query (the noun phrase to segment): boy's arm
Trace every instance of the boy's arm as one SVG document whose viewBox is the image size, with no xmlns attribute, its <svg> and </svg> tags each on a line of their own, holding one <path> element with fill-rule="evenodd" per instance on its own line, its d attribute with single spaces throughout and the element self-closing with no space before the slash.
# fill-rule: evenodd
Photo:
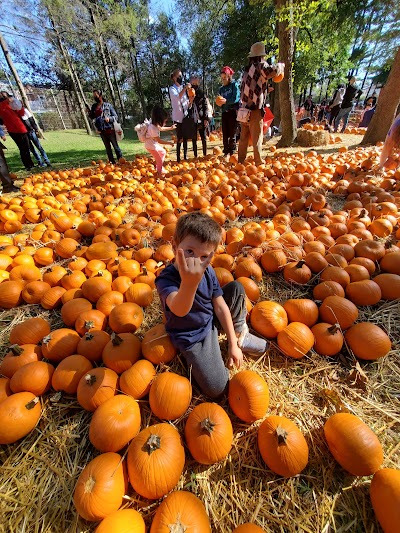
<svg viewBox="0 0 400 533">
<path fill-rule="evenodd" d="M 214 254 L 213 251 L 203 262 L 201 259 L 192 257 L 185 258 L 184 253 L 182 249 L 177 249 L 176 262 L 181 278 L 181 284 L 178 291 L 170 293 L 166 299 L 166 303 L 171 311 L 176 315 L 180 317 L 186 316 L 191 310 L 197 289 L 201 279 Z"/>
<path fill-rule="evenodd" d="M 223 297 L 219 296 L 213 299 L 213 303 L 214 311 L 223 329 L 227 336 L 228 342 L 228 353 L 229 357 L 228 362 L 228 367 L 232 367 L 234 365 L 238 368 L 240 367 L 243 361 L 243 355 L 241 350 L 238 345 L 238 340 L 234 328 L 230 311 Z"/>
</svg>

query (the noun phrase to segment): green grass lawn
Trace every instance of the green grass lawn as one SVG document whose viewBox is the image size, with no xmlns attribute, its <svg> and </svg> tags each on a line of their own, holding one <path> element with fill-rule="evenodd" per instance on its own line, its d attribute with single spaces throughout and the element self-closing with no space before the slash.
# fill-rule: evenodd
<svg viewBox="0 0 400 533">
<path fill-rule="evenodd" d="M 95 134 L 88 136 L 85 130 L 59 130 L 45 132 L 45 139 L 41 139 L 41 143 L 48 155 L 54 169 L 88 166 L 92 160 L 97 160 L 102 159 L 106 161 L 107 157 L 104 145 L 99 135 Z M 131 159 L 135 154 L 146 153 L 143 143 L 139 142 L 133 132 L 133 127 L 131 126 L 124 130 L 125 137 L 119 144 L 125 158 Z M 5 144 L 8 148 L 5 152 L 8 164 L 11 172 L 16 172 L 18 176 L 23 177 L 29 173 L 25 170 L 19 156 L 19 151 L 13 140 L 8 135 Z M 39 173 L 43 170 L 39 167 L 35 167 Z M 32 157 L 35 164 L 36 160 Z"/>
</svg>

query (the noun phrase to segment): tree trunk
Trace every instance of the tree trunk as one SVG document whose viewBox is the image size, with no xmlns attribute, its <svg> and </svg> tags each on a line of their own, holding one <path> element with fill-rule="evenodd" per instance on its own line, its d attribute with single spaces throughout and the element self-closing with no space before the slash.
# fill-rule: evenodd
<svg viewBox="0 0 400 533">
<path fill-rule="evenodd" d="M 293 85 L 292 62 L 297 31 L 294 27 L 292 21 L 293 16 L 292 12 L 293 6 L 293 0 L 275 0 L 275 5 L 278 15 L 279 60 L 285 64 L 284 78 L 280 84 L 279 93 L 281 120 L 282 136 L 278 144 L 281 147 L 286 147 L 292 145 L 297 136 L 297 130 L 293 92 Z M 285 8 L 286 15 L 282 15 L 282 8 Z"/>
<path fill-rule="evenodd" d="M 130 56 L 132 64 L 134 79 L 137 93 L 139 97 L 141 103 L 142 109 L 142 118 L 145 119 L 147 114 L 145 97 L 144 96 L 139 69 L 137 58 L 135 43 L 133 36 L 132 35 L 130 39 L 132 47 L 130 51 Z"/>
<path fill-rule="evenodd" d="M 12 60 L 7 44 L 0 31 L 0 45 L 2 49 L 7 63 L 14 78 L 21 96 L 24 107 L 27 108 L 33 115 L 24 87 Z M 44 137 L 42 131 L 39 126 L 37 121 L 36 121 L 38 129 L 39 137 Z"/>
<path fill-rule="evenodd" d="M 375 144 L 379 141 L 384 141 L 388 131 L 396 115 L 396 112 L 400 102 L 400 87 L 399 83 L 400 75 L 400 47 L 397 51 L 386 85 L 381 90 L 377 104 L 376 110 L 361 143 L 362 145 L 371 144 Z"/>
<path fill-rule="evenodd" d="M 125 107 L 120 88 L 116 75 L 115 69 L 112 62 L 111 55 L 108 48 L 106 41 L 104 44 L 106 53 L 108 58 L 115 85 L 117 91 L 118 99 L 121 111 L 122 119 L 122 123 L 125 124 L 126 120 L 126 112 Z"/>
<path fill-rule="evenodd" d="M 89 1 L 86 6 L 89 12 L 92 24 L 94 28 L 98 46 L 97 48 L 101 59 L 102 64 L 105 77 L 109 91 L 111 100 L 115 109 L 116 107 L 116 101 L 114 88 L 112 82 L 110 75 L 109 69 L 106 58 L 103 39 L 93 8 Z"/>
<path fill-rule="evenodd" d="M 66 49 L 65 48 L 62 40 L 57 28 L 52 14 L 48 8 L 49 19 L 50 21 L 57 40 L 57 43 L 67 65 L 72 82 L 75 94 L 77 98 L 82 117 L 84 122 L 86 131 L 88 135 L 92 135 L 92 129 L 91 129 L 86 110 L 87 103 L 86 103 L 82 87 L 71 60 Z"/>
</svg>

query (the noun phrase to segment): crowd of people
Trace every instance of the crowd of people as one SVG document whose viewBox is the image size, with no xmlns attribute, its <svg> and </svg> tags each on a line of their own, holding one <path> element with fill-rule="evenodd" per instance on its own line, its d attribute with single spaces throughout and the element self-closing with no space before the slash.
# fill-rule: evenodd
<svg viewBox="0 0 400 533">
<path fill-rule="evenodd" d="M 359 118 L 358 123 L 358 127 L 368 127 L 369 124 L 376 110 L 377 96 L 376 92 L 366 98 L 363 103 L 359 103 L 362 92 L 356 84 L 356 77 L 349 77 L 348 85 L 340 84 L 334 92 L 330 100 L 326 98 L 319 103 L 314 103 L 311 95 L 307 97 L 303 104 L 300 104 L 297 111 L 297 125 L 301 128 L 304 124 L 311 123 L 319 123 L 324 125 L 326 130 L 333 132 L 344 132 L 347 127 L 352 112 L 355 112 Z"/>
<path fill-rule="evenodd" d="M 266 52 L 264 43 L 258 42 L 253 44 L 248 55 L 248 63 L 241 74 L 240 83 L 234 79 L 235 71 L 229 66 L 224 66 L 220 72 L 221 85 L 215 103 L 220 109 L 223 146 L 223 153 L 227 160 L 237 151 L 240 164 L 246 159 L 249 143 L 253 145 L 255 165 L 261 164 L 262 144 L 266 129 L 266 116 L 274 118 L 269 109 L 269 94 L 274 88 L 270 78 L 283 78 L 284 66 L 281 62 L 270 66 L 265 60 Z M 167 130 L 174 131 L 176 138 L 176 160 L 180 163 L 183 149 L 183 160 L 188 158 L 188 142 L 191 141 L 194 157 L 198 155 L 197 141 L 200 137 L 203 157 L 207 155 L 207 139 L 214 126 L 214 108 L 202 87 L 202 79 L 195 74 L 185 83 L 181 69 L 172 71 L 169 92 L 172 113 L 171 118 L 163 108 L 155 106 L 145 134 L 145 148 L 154 157 L 157 174 L 162 177 L 166 151 L 163 145 L 175 143 L 161 139 L 160 133 Z M 39 139 L 39 129 L 32 114 L 18 99 L 6 92 L 0 92 L 0 137 L 4 142 L 5 134 L 2 125 L 18 147 L 22 163 L 27 171 L 34 167 L 33 156 L 39 167 L 50 167 L 51 163 Z M 308 123 L 321 123 L 329 132 L 345 131 L 352 111 L 358 107 L 362 91 L 357 87 L 355 76 L 349 78 L 347 85 L 342 84 L 337 87 L 330 100 L 326 98 L 316 105 L 311 95 L 298 107 L 296 118 L 298 128 Z M 105 99 L 101 90 L 95 89 L 93 93 L 94 102 L 91 107 L 87 106 L 87 113 L 104 144 L 108 159 L 113 164 L 122 157 L 122 151 L 118 143 L 118 116 L 112 104 Z M 360 115 L 359 127 L 367 127 L 376 109 L 377 97 L 375 93 L 365 99 Z M 3 151 L 6 147 L 0 143 L 1 181 L 5 192 L 18 190 L 9 177 Z M 165 125 L 170 117 L 174 123 L 170 128 Z"/>
</svg>

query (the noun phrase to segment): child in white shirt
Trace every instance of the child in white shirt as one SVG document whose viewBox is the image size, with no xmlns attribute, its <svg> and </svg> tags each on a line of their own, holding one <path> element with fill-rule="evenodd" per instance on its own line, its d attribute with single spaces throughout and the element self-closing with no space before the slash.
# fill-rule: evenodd
<svg viewBox="0 0 400 533">
<path fill-rule="evenodd" d="M 165 144 L 173 146 L 175 142 L 171 141 L 167 141 L 160 138 L 160 131 L 169 131 L 174 130 L 177 126 L 165 127 L 168 116 L 167 112 L 159 106 L 155 106 L 152 111 L 151 124 L 148 125 L 146 133 L 145 146 L 149 153 L 151 153 L 155 159 L 158 177 L 162 177 L 165 172 L 163 168 L 163 164 L 166 154 L 166 150 L 160 145 Z"/>
</svg>

